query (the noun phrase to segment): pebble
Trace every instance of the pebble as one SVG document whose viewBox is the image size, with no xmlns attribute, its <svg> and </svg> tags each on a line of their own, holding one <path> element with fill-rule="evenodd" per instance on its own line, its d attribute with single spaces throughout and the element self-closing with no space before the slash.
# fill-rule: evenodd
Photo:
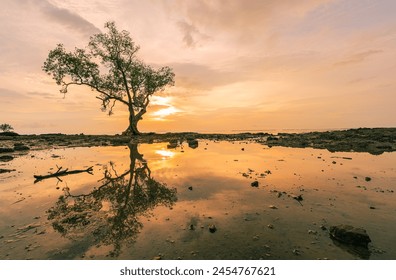
<svg viewBox="0 0 396 280">
<path fill-rule="evenodd" d="M 272 205 L 270 205 L 269 208 L 272 209 L 278 209 L 276 206 Z"/>
<path fill-rule="evenodd" d="M 211 225 L 209 226 L 209 230 L 211 233 L 215 233 L 217 230 L 217 229 L 215 225 Z"/>
</svg>

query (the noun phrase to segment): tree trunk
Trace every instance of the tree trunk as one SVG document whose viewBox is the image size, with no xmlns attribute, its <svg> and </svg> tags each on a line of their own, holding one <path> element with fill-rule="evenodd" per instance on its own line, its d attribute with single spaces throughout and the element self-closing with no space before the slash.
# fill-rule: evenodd
<svg viewBox="0 0 396 280">
<path fill-rule="evenodd" d="M 125 131 L 124 130 L 123 135 L 140 135 L 140 133 L 137 127 L 138 122 L 139 120 L 135 114 L 135 113 L 132 107 L 130 107 L 129 110 L 129 125 Z"/>
</svg>

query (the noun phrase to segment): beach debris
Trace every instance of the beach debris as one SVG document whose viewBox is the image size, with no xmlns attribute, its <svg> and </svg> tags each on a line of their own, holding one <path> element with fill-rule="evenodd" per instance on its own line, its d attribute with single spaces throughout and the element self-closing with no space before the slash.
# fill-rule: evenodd
<svg viewBox="0 0 396 280">
<path fill-rule="evenodd" d="M 259 186 L 259 182 L 256 180 L 257 181 L 253 181 L 251 184 L 252 187 L 258 187 Z"/>
<path fill-rule="evenodd" d="M 367 248 L 369 242 L 370 244 L 371 240 L 365 229 L 361 228 L 357 228 L 350 225 L 346 225 L 342 224 L 341 225 L 333 226 L 330 227 L 330 237 L 342 243 L 359 246 Z"/>
<path fill-rule="evenodd" d="M 34 175 L 35 180 L 34 183 L 36 183 L 42 180 L 55 177 L 56 178 L 60 181 L 63 181 L 58 177 L 64 176 L 68 176 L 66 175 L 81 173 L 86 172 L 92 175 L 93 175 L 93 166 L 90 167 L 86 169 L 80 170 L 72 170 L 70 171 L 67 169 L 62 170 L 62 167 L 58 167 L 57 165 L 58 170 L 54 173 L 50 173 L 47 175 Z"/>
<path fill-rule="evenodd" d="M 214 233 L 218 230 L 217 229 L 215 225 L 213 224 L 209 226 L 209 232 Z"/>
</svg>

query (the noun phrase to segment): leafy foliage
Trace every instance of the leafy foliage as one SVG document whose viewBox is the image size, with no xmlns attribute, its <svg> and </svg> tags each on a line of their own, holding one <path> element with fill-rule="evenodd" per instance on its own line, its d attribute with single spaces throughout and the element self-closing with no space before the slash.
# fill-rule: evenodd
<svg viewBox="0 0 396 280">
<path fill-rule="evenodd" d="M 134 42 L 127 31 L 118 31 L 114 22 L 108 22 L 104 25 L 108 33 L 100 33 L 92 36 L 86 49 L 75 48 L 73 52 L 67 52 L 62 44 L 58 44 L 56 48 L 50 51 L 46 60 L 43 66 L 43 70 L 52 77 L 61 88 L 61 93 L 66 94 L 70 85 L 84 85 L 89 87 L 98 94 L 97 98 L 102 101 L 102 110 L 107 111 L 110 116 L 113 112 L 114 105 L 118 102 L 128 106 L 130 115 L 129 120 L 129 130 L 134 134 L 138 134 L 137 123 L 145 113 L 151 97 L 154 93 L 164 90 L 166 86 L 174 85 L 174 74 L 171 68 L 167 67 L 162 67 L 157 70 L 141 61 L 136 57 L 139 47 Z"/>
<path fill-rule="evenodd" d="M 14 129 L 10 124 L 5 123 L 0 125 L 0 130 L 2 130 L 2 131 L 6 132 L 10 131 Z"/>
</svg>

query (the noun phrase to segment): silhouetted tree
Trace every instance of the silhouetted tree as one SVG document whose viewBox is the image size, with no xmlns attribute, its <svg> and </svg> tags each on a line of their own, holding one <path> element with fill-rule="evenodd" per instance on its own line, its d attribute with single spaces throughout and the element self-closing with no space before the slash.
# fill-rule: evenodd
<svg viewBox="0 0 396 280">
<path fill-rule="evenodd" d="M 5 131 L 3 132 L 8 132 L 14 129 L 13 128 L 10 124 L 9 124 L 5 123 L 0 125 L 0 130 Z"/>
<path fill-rule="evenodd" d="M 143 225 L 138 218 L 142 216 L 149 216 L 151 210 L 160 205 L 171 207 L 177 201 L 176 189 L 170 189 L 165 185 L 153 179 L 147 163 L 138 152 L 136 144 L 130 144 L 130 167 L 125 173 L 118 174 L 112 162 L 105 171 L 101 185 L 88 194 L 72 195 L 69 188 L 64 189 L 65 194 L 60 197 L 55 206 L 48 209 L 48 219 L 52 221 L 53 228 L 64 236 L 75 239 L 82 235 L 90 235 L 98 245 L 113 245 L 112 256 L 118 256 L 123 242 L 134 242 Z"/>
<path fill-rule="evenodd" d="M 84 85 L 89 87 L 98 94 L 97 98 L 101 100 L 102 104 L 102 110 L 107 111 L 110 116 L 113 112 L 113 108 L 117 102 L 121 103 L 127 106 L 129 111 L 129 126 L 125 132 L 135 135 L 140 134 L 137 126 L 138 122 L 146 112 L 147 107 L 150 101 L 150 97 L 156 92 L 164 90 L 166 86 L 174 84 L 174 74 L 171 68 L 167 67 L 163 67 L 157 70 L 139 60 L 136 56 L 139 47 L 133 41 L 127 31 L 118 31 L 114 22 L 108 22 L 104 25 L 108 33 L 100 33 L 92 36 L 86 49 L 75 48 L 74 52 L 67 52 L 62 44 L 58 44 L 56 48 L 50 51 L 48 57 L 44 63 L 43 70 L 54 78 L 57 84 L 62 86 L 61 91 L 65 95 L 70 85 Z"/>
</svg>

